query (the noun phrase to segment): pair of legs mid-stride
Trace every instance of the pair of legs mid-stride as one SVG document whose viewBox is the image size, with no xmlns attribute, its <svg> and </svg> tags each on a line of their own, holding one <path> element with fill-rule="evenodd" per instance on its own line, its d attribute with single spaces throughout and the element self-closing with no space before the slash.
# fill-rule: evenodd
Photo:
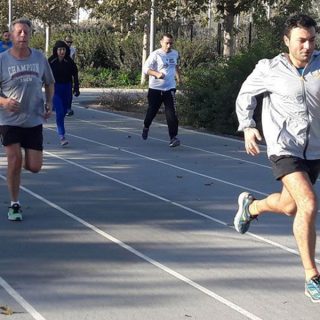
<svg viewBox="0 0 320 320">
<path fill-rule="evenodd" d="M 239 195 L 238 202 L 239 208 L 234 219 L 234 225 L 236 230 L 242 234 L 248 231 L 251 221 L 263 213 L 271 212 L 288 215 L 294 217 L 293 226 L 293 231 L 300 255 L 305 273 L 305 294 L 311 298 L 312 302 L 320 302 L 320 277 L 315 260 L 316 236 L 316 217 L 318 208 L 317 199 L 313 186 L 319 174 L 320 168 L 320 160 L 306 160 L 290 157 L 280 158 L 280 161 L 272 162 L 274 174 L 283 184 L 281 193 L 274 193 L 263 199 L 259 200 L 255 199 L 253 195 L 245 191 Z"/>
<path fill-rule="evenodd" d="M 158 112 L 160 107 L 163 103 L 165 107 L 165 112 L 168 128 L 170 140 L 169 145 L 171 147 L 176 147 L 180 145 L 180 141 L 177 136 L 178 132 L 178 120 L 176 112 L 176 96 L 175 98 L 176 89 L 172 89 L 167 91 L 163 91 L 154 89 L 149 89 L 148 94 L 148 100 L 149 106 L 145 118 L 144 123 L 144 127 L 142 133 L 142 137 L 145 141 L 148 138 L 149 128 L 153 120 Z"/>
<path fill-rule="evenodd" d="M 65 136 L 66 131 L 65 130 L 65 126 L 64 121 L 68 111 L 68 108 L 72 100 L 72 83 L 55 83 L 55 90 L 53 100 L 53 108 L 56 114 L 56 119 L 57 131 L 60 139 L 60 143 L 62 147 L 68 144 L 68 141 Z"/>
<path fill-rule="evenodd" d="M 22 167 L 27 170 L 33 173 L 38 173 L 41 169 L 43 161 L 43 144 L 42 125 L 29 128 L 24 128 L 13 126 L 0 126 L 0 131 L 7 158 L 7 184 L 11 202 L 8 213 L 8 219 L 11 221 L 22 221 L 22 212 L 19 198 L 19 194 L 21 179 L 21 173 Z"/>
</svg>

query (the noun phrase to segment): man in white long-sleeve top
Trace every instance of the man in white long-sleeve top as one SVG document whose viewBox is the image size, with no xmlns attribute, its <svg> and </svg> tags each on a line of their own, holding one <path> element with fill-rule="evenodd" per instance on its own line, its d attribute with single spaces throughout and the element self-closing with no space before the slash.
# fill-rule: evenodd
<svg viewBox="0 0 320 320">
<path fill-rule="evenodd" d="M 161 47 L 150 54 L 143 67 L 143 72 L 147 75 L 149 75 L 149 81 L 148 100 L 149 106 L 145 117 L 142 137 L 145 141 L 148 138 L 149 128 L 163 102 L 165 107 L 165 112 L 168 128 L 170 140 L 169 145 L 171 147 L 175 147 L 180 145 L 180 141 L 177 136 L 178 134 L 178 118 L 176 112 L 176 80 L 180 83 L 180 73 L 178 65 L 179 54 L 176 50 L 172 49 L 173 41 L 173 36 L 170 34 L 164 34 L 160 40 Z"/>
<path fill-rule="evenodd" d="M 258 200 L 251 194 L 247 192 L 241 193 L 238 199 L 239 208 L 234 220 L 235 229 L 242 234 L 248 231 L 251 221 L 263 213 L 271 212 L 293 216 L 293 231 L 300 254 L 305 273 L 305 293 L 314 302 L 320 302 L 320 276 L 315 260 L 316 234 L 316 227 L 315 223 L 318 209 L 318 202 L 314 187 L 320 171 L 320 51 L 315 51 L 316 23 L 310 16 L 299 14 L 289 18 L 286 23 L 284 33 L 284 41 L 288 49 L 288 53 L 282 53 L 272 59 L 264 59 L 259 62 L 256 67 L 243 84 L 238 96 L 236 104 L 236 109 L 239 122 L 239 130 L 244 132 L 246 153 L 255 156 L 260 152 L 257 142 L 261 137 L 252 116 L 256 106 L 256 95 L 264 94 L 263 102 L 262 119 L 263 131 L 267 146 L 268 157 L 271 162 L 273 173 L 276 179 L 282 182 L 282 192 L 274 193 L 263 199 Z"/>
</svg>

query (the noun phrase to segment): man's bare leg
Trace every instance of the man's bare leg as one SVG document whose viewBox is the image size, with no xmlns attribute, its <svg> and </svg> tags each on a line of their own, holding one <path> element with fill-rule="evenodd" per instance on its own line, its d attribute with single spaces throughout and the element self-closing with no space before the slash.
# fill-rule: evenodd
<svg viewBox="0 0 320 320">
<path fill-rule="evenodd" d="M 315 259 L 316 236 L 315 223 L 317 212 L 317 198 L 312 185 L 308 176 L 305 172 L 298 172 L 285 176 L 282 180 L 287 189 L 290 193 L 295 201 L 297 209 L 293 225 L 293 231 L 299 250 L 303 266 L 305 270 L 306 280 L 310 280 L 311 278 L 319 273 L 316 266 Z"/>
<path fill-rule="evenodd" d="M 23 165 L 24 169 L 34 173 L 36 173 L 40 171 L 43 163 L 43 152 L 41 151 L 30 149 L 25 149 L 25 155 Z"/>
<path fill-rule="evenodd" d="M 250 214 L 254 216 L 259 215 L 265 212 L 272 212 L 294 216 L 293 231 L 300 254 L 305 273 L 306 280 L 308 280 L 319 273 L 316 266 L 315 259 L 316 235 L 315 226 L 315 222 L 317 211 L 317 199 L 312 185 L 308 176 L 305 172 L 295 172 L 284 177 L 282 180 L 284 186 L 281 193 L 274 193 L 264 199 L 253 201 L 249 207 Z"/>
<path fill-rule="evenodd" d="M 22 161 L 22 154 L 20 144 L 11 144 L 13 145 L 6 146 L 5 149 L 7 157 L 7 183 L 11 201 L 15 202 L 19 200 L 19 192 L 21 175 Z"/>
<path fill-rule="evenodd" d="M 261 200 L 254 200 L 249 207 L 250 214 L 254 216 L 259 215 L 263 213 L 268 212 L 283 214 L 290 216 L 295 215 L 297 209 L 295 201 L 287 190 L 285 186 L 283 186 L 281 193 L 274 193 Z"/>
</svg>

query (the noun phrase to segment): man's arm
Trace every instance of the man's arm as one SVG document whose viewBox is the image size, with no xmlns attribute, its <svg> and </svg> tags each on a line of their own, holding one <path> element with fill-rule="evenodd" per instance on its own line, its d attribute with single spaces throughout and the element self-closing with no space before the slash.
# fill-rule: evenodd
<svg viewBox="0 0 320 320">
<path fill-rule="evenodd" d="M 176 69 L 176 78 L 177 84 L 181 84 L 182 80 L 181 82 L 181 72 L 179 67 L 177 64 Z"/>
<path fill-rule="evenodd" d="M 157 66 L 156 56 L 155 52 L 152 52 L 145 62 L 143 66 L 143 71 L 146 75 L 153 76 L 157 79 L 164 79 L 165 75 L 163 73 L 156 70 Z"/>
<path fill-rule="evenodd" d="M 51 84 L 46 84 L 44 85 L 45 93 L 46 102 L 45 105 L 45 117 L 46 119 L 50 117 L 52 110 L 52 101 L 54 93 L 54 83 L 49 83 Z"/>
<path fill-rule="evenodd" d="M 256 124 L 253 118 L 254 112 L 256 108 L 257 103 L 256 96 L 262 93 L 267 91 L 265 84 L 265 78 L 267 77 L 269 70 L 269 61 L 265 59 L 259 62 L 257 66 L 244 82 L 241 88 L 236 101 L 236 111 L 239 123 L 238 130 L 244 132 L 245 145 L 246 153 L 252 155 L 256 155 L 260 153 L 260 150 L 257 142 L 262 140 L 259 130 L 255 128 Z"/>
<path fill-rule="evenodd" d="M 236 112 L 239 123 L 238 131 L 242 131 L 246 128 L 253 128 L 257 126 L 253 118 L 253 115 L 256 108 L 257 104 L 256 96 L 266 92 L 265 80 L 268 76 L 270 70 L 269 65 L 269 60 L 265 59 L 260 61 L 259 62 L 251 74 L 247 78 L 242 85 L 242 86 L 236 100 Z"/>
<path fill-rule="evenodd" d="M 149 68 L 147 71 L 147 75 L 152 76 L 153 76 L 158 79 L 164 79 L 165 75 L 162 73 L 155 70 L 153 70 Z"/>
<path fill-rule="evenodd" d="M 7 111 L 10 112 L 18 112 L 20 108 L 20 103 L 16 100 L 12 98 L 8 98 L 6 97 L 0 96 L 0 107 L 1 107 Z"/>
</svg>

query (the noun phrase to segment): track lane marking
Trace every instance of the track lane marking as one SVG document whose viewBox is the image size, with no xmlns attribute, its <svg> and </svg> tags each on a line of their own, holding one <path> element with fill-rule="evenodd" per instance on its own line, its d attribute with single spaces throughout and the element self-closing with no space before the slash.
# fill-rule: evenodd
<svg viewBox="0 0 320 320">
<path fill-rule="evenodd" d="M 239 188 L 239 189 L 243 190 L 244 186 L 240 185 L 217 178 L 204 174 L 188 169 L 157 159 L 146 156 L 126 149 L 110 145 L 100 142 L 72 134 L 67 135 L 78 139 L 84 141 L 94 144 L 102 146 L 107 147 L 112 150 L 119 151 L 145 159 L 158 163 L 186 172 L 199 176 L 212 180 L 235 187 Z M 253 192 L 260 195 L 267 196 L 268 194 L 255 189 L 250 188 L 246 188 L 245 190 Z M 240 159 L 230 157 L 234 160 L 238 160 Z M 46 129 L 54 131 L 54 129 L 50 129 L 48 128 Z M 65 159 L 63 158 L 61 157 L 61 159 Z M 46 152 L 49 153 L 50 155 L 50 152 Z"/>
<path fill-rule="evenodd" d="M 38 194 L 25 187 L 21 186 L 21 189 L 30 195 L 72 219 L 106 239 L 126 250 L 150 264 L 179 280 L 194 288 L 226 306 L 252 320 L 262 320 L 262 319 L 241 307 L 201 285 L 188 278 L 163 264 L 153 259 L 111 235 L 72 213 Z M 0 284 L 5 287 L 7 291 L 12 293 L 14 298 L 30 313 L 37 320 L 46 320 L 12 288 L 1 278 Z M 5 176 L 0 175 L 1 179 L 5 179 Z M 90 173 L 94 170 L 89 169 Z M 76 164 L 77 166 L 82 167 L 81 165 Z"/>
<path fill-rule="evenodd" d="M 50 152 L 44 152 L 52 157 L 57 158 L 69 164 L 77 167 L 82 169 L 86 171 L 107 179 L 134 190 L 138 191 L 152 197 L 180 208 L 191 213 L 195 214 L 204 218 L 212 221 L 229 228 L 234 229 L 233 224 L 232 226 L 228 223 L 210 216 L 200 211 L 191 208 L 179 203 L 153 193 L 133 185 L 107 175 L 77 163 L 68 159 L 63 158 L 63 157 Z M 276 242 L 263 237 L 250 232 L 247 232 L 244 236 L 249 236 L 254 238 L 290 253 L 300 257 L 300 255 L 298 251 L 294 249 L 288 247 Z M 316 263 L 320 263 L 320 259 L 315 259 Z M 224 182 L 222 179 L 221 181 L 223 184 Z M 237 184 L 232 186 L 238 186 Z"/>
<path fill-rule="evenodd" d="M 13 287 L 9 285 L 9 283 L 5 281 L 1 276 L 0 279 L 0 284 L 9 295 L 19 304 L 36 320 L 46 320 L 39 312 L 35 310 L 35 308 L 30 305 Z"/>
</svg>

